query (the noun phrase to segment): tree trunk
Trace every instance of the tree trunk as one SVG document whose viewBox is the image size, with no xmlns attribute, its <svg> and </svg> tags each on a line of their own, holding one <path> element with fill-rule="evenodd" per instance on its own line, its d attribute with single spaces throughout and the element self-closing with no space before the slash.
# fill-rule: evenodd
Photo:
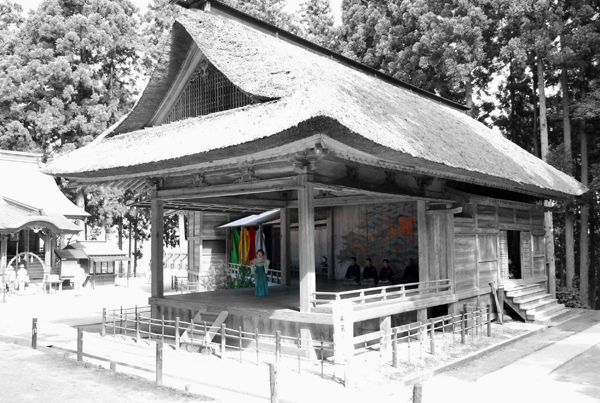
<svg viewBox="0 0 600 403">
<path fill-rule="evenodd" d="M 185 216 L 182 212 L 178 214 L 179 240 L 179 248 L 181 253 L 187 253 L 188 251 L 187 237 L 185 231 Z"/>
<path fill-rule="evenodd" d="M 595 262 L 595 220 L 594 203 L 592 202 L 588 204 L 589 208 L 589 212 L 588 216 L 592 218 L 589 221 L 589 259 L 588 258 L 589 268 L 590 302 L 590 306 L 593 310 L 598 308 L 598 273 L 596 272 L 597 268 Z M 588 178 L 589 182 L 593 180 L 593 178 Z"/>
<path fill-rule="evenodd" d="M 509 64 L 509 70 L 510 92 L 510 120 L 511 140 L 513 143 L 518 144 L 518 141 L 516 133 L 515 122 L 515 117 L 514 119 L 515 113 L 515 83 L 513 62 L 511 61 Z"/>
<path fill-rule="evenodd" d="M 119 220 L 118 231 L 118 246 L 121 251 L 123 248 L 123 223 L 122 216 Z M 123 275 L 123 263 L 121 260 L 119 263 L 119 273 Z"/>
<path fill-rule="evenodd" d="M 568 174 L 573 175 L 572 153 L 571 146 L 570 102 L 569 102 L 567 69 L 563 66 L 561 76 L 563 120 L 564 150 L 568 160 Z M 572 281 L 575 271 L 574 242 L 574 213 L 572 207 L 567 205 L 565 212 L 565 248 L 567 284 L 568 289 L 572 289 Z"/>
<path fill-rule="evenodd" d="M 546 109 L 545 86 L 543 61 L 538 51 L 537 58 L 538 88 L 540 125 L 541 151 L 542 159 L 546 162 L 548 151 L 548 132 L 546 114 Z M 546 245 L 546 259 L 548 271 L 548 290 L 555 298 L 556 294 L 556 272 L 554 248 L 554 234 L 552 216 L 551 211 L 544 214 L 545 221 Z M 550 207 L 552 202 L 546 200 L 545 206 Z"/>
<path fill-rule="evenodd" d="M 581 301 L 588 304 L 588 295 L 589 243 L 588 245 L 589 237 L 589 203 L 585 198 L 581 209 L 580 250 L 580 286 L 579 286 Z M 588 161 L 587 142 L 586 123 L 583 119 L 580 128 L 581 165 L 581 183 L 588 186 Z"/>
</svg>

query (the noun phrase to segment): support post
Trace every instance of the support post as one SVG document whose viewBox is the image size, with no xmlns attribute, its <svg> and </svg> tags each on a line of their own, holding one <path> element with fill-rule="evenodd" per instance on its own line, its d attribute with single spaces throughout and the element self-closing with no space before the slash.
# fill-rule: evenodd
<svg viewBox="0 0 600 403">
<path fill-rule="evenodd" d="M 163 251 L 164 222 L 163 218 L 164 212 L 164 201 L 156 197 L 156 190 L 153 189 L 151 203 L 151 297 L 156 298 L 162 298 L 164 294 L 164 288 Z M 152 318 L 158 318 L 159 314 L 158 305 L 152 305 Z"/>
<path fill-rule="evenodd" d="M 156 343 L 156 386 L 161 386 L 162 384 L 162 376 L 163 354 L 163 345 L 162 341 Z"/>
<path fill-rule="evenodd" d="M 334 227 L 333 212 L 333 208 L 330 208 L 327 212 L 327 221 L 326 225 L 327 237 L 327 279 L 331 281 L 335 280 L 335 264 L 334 241 Z"/>
<path fill-rule="evenodd" d="M 428 241 L 429 237 L 429 233 L 426 210 L 427 210 L 427 202 L 424 200 L 417 200 L 417 215 L 418 237 L 418 258 L 419 282 L 424 282 L 429 281 L 429 246 Z M 417 312 L 417 320 L 421 322 L 426 322 L 427 318 L 427 309 L 419 309 Z"/>
<path fill-rule="evenodd" d="M 180 344 L 180 322 L 179 324 L 180 319 L 181 318 L 177 317 L 175 319 L 175 349 L 178 350 L 179 350 Z"/>
<path fill-rule="evenodd" d="M 388 343 L 385 341 L 388 339 L 391 332 L 391 316 L 385 316 L 387 317 L 380 318 L 380 330 L 383 335 L 383 340 L 380 347 L 381 353 L 384 354 L 388 351 Z"/>
<path fill-rule="evenodd" d="M 422 403 L 422 397 L 423 387 L 421 383 L 420 383 L 413 385 L 413 398 L 412 402 L 415 403 Z"/>
<path fill-rule="evenodd" d="M 282 285 L 291 285 L 291 262 L 290 258 L 291 254 L 290 247 L 290 211 L 287 207 L 280 209 L 280 251 L 281 281 Z"/>
<path fill-rule="evenodd" d="M 8 236 L 3 233 L 0 237 L 0 268 L 2 277 L 1 282 L 2 286 L 3 302 L 6 302 L 6 288 L 7 272 L 6 274 L 7 268 L 7 250 Z M 10 287 L 14 287 L 13 283 Z"/>
<path fill-rule="evenodd" d="M 397 328 L 394 328 L 393 331 L 393 342 L 392 346 L 393 354 L 393 366 L 394 368 L 398 368 L 398 361 L 397 342 Z"/>
<path fill-rule="evenodd" d="M 269 363 L 270 381 L 271 403 L 277 403 L 279 402 L 278 397 L 278 392 L 277 369 L 277 365 L 274 363 Z"/>
<path fill-rule="evenodd" d="M 487 308 L 487 336 L 490 337 L 491 337 L 491 307 L 488 303 Z"/>
<path fill-rule="evenodd" d="M 226 338 L 226 331 L 225 324 L 224 322 L 221 326 L 221 359 L 224 359 L 225 354 Z"/>
<path fill-rule="evenodd" d="M 106 334 L 106 308 L 103 308 L 102 313 L 102 320 L 101 335 L 103 338 Z"/>
<path fill-rule="evenodd" d="M 316 290 L 315 265 L 315 246 L 314 237 L 315 233 L 314 229 L 313 184 L 308 182 L 304 174 L 299 177 L 300 186 L 298 190 L 298 207 L 299 229 L 299 244 L 300 288 L 300 312 L 310 312 L 310 300 L 311 296 Z"/>
<path fill-rule="evenodd" d="M 430 321 L 430 327 L 431 325 L 430 334 L 430 351 L 432 355 L 435 355 L 435 340 L 434 336 L 435 328 L 435 323 L 433 318 L 431 318 Z"/>
<path fill-rule="evenodd" d="M 78 327 L 77 330 L 77 361 L 82 363 L 83 359 L 83 331 L 82 327 Z"/>
<path fill-rule="evenodd" d="M 280 359 L 281 353 L 281 333 L 280 331 L 276 331 L 276 354 L 275 361 L 278 363 Z"/>
<path fill-rule="evenodd" d="M 37 349 L 37 318 L 33 318 L 32 321 L 32 347 L 33 349 Z"/>
<path fill-rule="evenodd" d="M 500 324 L 503 324 L 504 301 L 505 297 L 504 289 L 504 285 L 500 284 L 497 289 L 499 309 L 498 310 L 499 319 L 498 317 L 497 320 Z"/>
</svg>

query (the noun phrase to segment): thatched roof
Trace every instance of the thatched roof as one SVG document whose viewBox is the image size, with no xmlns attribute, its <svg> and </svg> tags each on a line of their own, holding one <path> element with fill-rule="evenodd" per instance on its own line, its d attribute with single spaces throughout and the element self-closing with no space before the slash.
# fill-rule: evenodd
<svg viewBox="0 0 600 403">
<path fill-rule="evenodd" d="M 553 196 L 582 194 L 587 189 L 574 179 L 558 171 L 459 110 L 437 102 L 435 97 L 424 96 L 350 66 L 221 16 L 197 10 L 187 10 L 177 20 L 161 61 L 137 105 L 128 116 L 93 143 L 56 160 L 46 167 L 46 172 L 59 176 L 101 178 L 122 173 L 124 167 L 131 173 L 155 172 L 161 167 L 177 168 L 193 162 L 212 161 L 296 141 L 315 133 L 301 128 L 309 122 L 329 122 L 319 133 L 382 159 L 425 167 L 439 176 L 451 178 L 468 177 L 483 185 L 501 187 L 514 186 L 514 190 Z M 145 129 L 179 71 L 187 49 L 193 43 L 231 81 L 250 96 L 271 101 Z M 338 125 L 340 130 L 327 130 Z"/>
</svg>

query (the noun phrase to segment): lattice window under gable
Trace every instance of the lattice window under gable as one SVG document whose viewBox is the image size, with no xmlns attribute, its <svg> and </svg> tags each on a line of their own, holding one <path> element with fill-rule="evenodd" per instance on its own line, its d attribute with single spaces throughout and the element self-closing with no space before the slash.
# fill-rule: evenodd
<svg viewBox="0 0 600 403">
<path fill-rule="evenodd" d="M 192 76 L 191 80 L 181 94 L 169 113 L 163 124 L 181 120 L 188 118 L 206 115 L 217 112 L 236 108 L 251 104 L 254 101 L 232 83 L 217 69 L 209 63 L 199 66 Z"/>
</svg>

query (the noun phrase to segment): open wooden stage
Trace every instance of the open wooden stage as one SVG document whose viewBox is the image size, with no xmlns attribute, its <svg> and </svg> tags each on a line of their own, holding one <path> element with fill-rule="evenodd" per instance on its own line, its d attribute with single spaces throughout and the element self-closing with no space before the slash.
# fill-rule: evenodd
<svg viewBox="0 0 600 403">
<path fill-rule="evenodd" d="M 209 326 L 221 312 L 227 311 L 228 315 L 225 324 L 227 328 L 253 332 L 257 330 L 262 334 L 274 334 L 279 330 L 282 335 L 295 337 L 300 333 L 309 333 L 314 338 L 322 337 L 326 340 L 333 340 L 334 315 L 331 310 L 324 310 L 317 308 L 315 312 L 299 312 L 300 291 L 297 283 L 290 286 L 269 286 L 269 295 L 264 297 L 254 297 L 254 288 L 226 290 L 169 295 L 161 298 L 150 298 L 149 302 L 158 318 L 164 316 L 165 320 L 173 320 L 177 317 L 188 323 L 191 319 L 199 323 L 206 321 Z M 383 316 L 401 319 L 398 314 L 414 312 L 418 309 L 456 301 L 456 296 L 449 291 L 432 294 L 423 292 L 427 290 L 414 290 L 415 295 L 371 303 L 354 305 L 354 333 L 360 332 L 360 326 L 379 327 L 379 317 Z M 373 287 L 354 285 L 345 285 L 340 281 L 317 281 L 317 292 L 332 293 L 362 290 L 377 291 Z M 371 325 L 364 322 L 370 320 L 375 322 Z"/>
</svg>

